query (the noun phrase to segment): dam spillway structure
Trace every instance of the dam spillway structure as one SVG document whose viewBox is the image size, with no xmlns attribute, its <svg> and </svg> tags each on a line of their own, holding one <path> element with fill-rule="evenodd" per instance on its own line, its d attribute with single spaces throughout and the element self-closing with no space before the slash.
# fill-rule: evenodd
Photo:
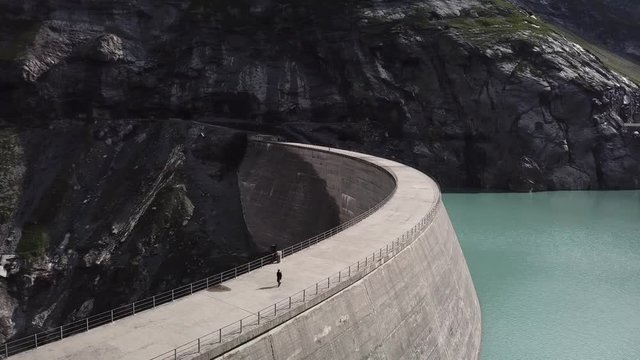
<svg viewBox="0 0 640 360">
<path fill-rule="evenodd" d="M 249 144 L 239 171 L 238 179 L 245 221 L 257 245 L 266 248 L 274 243 L 280 245 L 284 257 L 279 264 L 267 257 L 180 288 L 178 297 L 173 290 L 168 301 L 153 297 L 153 306 L 142 307 L 134 303 L 127 316 L 93 327 L 87 319 L 86 330 L 65 338 L 63 326 L 60 338 L 38 344 L 27 351 L 12 353 L 5 343 L 5 356 L 18 359 L 271 359 L 475 359 L 479 356 L 481 329 L 480 308 L 468 268 L 436 183 L 418 170 L 390 160 L 344 150 L 301 144 L 254 141 Z M 294 240 L 310 227 L 321 234 L 300 242 Z M 280 268 L 284 275 L 281 287 L 275 284 L 275 273 Z"/>
</svg>

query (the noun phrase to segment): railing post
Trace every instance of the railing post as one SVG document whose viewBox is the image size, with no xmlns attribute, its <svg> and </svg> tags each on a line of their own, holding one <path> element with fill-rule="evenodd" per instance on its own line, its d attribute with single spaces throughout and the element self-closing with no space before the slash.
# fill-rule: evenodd
<svg viewBox="0 0 640 360">
<path fill-rule="evenodd" d="M 316 283 L 315 286 L 316 290 L 315 295 L 319 294 L 318 293 L 318 283 Z"/>
<path fill-rule="evenodd" d="M 190 286 L 190 294 L 193 294 L 193 283 L 191 283 Z"/>
<path fill-rule="evenodd" d="M 201 349 L 200 338 L 196 339 L 198 340 L 198 353 L 200 353 Z"/>
<path fill-rule="evenodd" d="M 89 318 L 86 318 L 86 328 L 88 332 L 89 330 Z"/>
<path fill-rule="evenodd" d="M 348 276 L 351 277 L 351 266 L 350 264 L 348 272 Z"/>
<path fill-rule="evenodd" d="M 292 301 L 291 302 L 291 297 L 289 297 L 289 304 L 288 308 L 291 309 Z"/>
<path fill-rule="evenodd" d="M 62 341 L 63 337 L 63 328 L 64 327 L 60 326 L 60 338 Z"/>
<path fill-rule="evenodd" d="M 135 303 L 136 302 L 132 303 L 132 307 L 133 315 L 135 315 Z"/>
<path fill-rule="evenodd" d="M 243 322 L 241 318 L 240 320 L 240 333 L 242 333 L 243 329 Z"/>
<path fill-rule="evenodd" d="M 358 261 L 357 268 L 357 272 L 361 271 L 360 270 L 360 261 Z"/>
<path fill-rule="evenodd" d="M 237 278 L 237 268 L 238 267 L 234 268 L 234 278 Z"/>
<path fill-rule="evenodd" d="M 247 265 L 248 271 L 247 270 L 248 274 L 251 270 L 251 266 L 249 262 Z"/>
<path fill-rule="evenodd" d="M 177 348 L 175 348 L 174 351 L 174 360 L 177 360 Z"/>
<path fill-rule="evenodd" d="M 219 343 L 223 342 L 222 341 L 222 328 L 220 328 L 219 331 Z"/>
<path fill-rule="evenodd" d="M 206 289 L 210 288 L 209 287 L 209 277 L 207 277 L 206 280 Z"/>
<path fill-rule="evenodd" d="M 114 321 L 114 311 L 112 310 L 110 311 L 111 323 L 115 322 Z"/>
<path fill-rule="evenodd" d="M 257 315 L 258 319 L 257 324 L 260 325 L 260 314 L 261 316 L 260 311 L 258 311 Z"/>
<path fill-rule="evenodd" d="M 303 304 L 306 300 L 306 289 L 303 289 Z"/>
<path fill-rule="evenodd" d="M 327 290 L 330 286 L 330 277 L 328 277 L 327 280 Z"/>
<path fill-rule="evenodd" d="M 263 267 L 264 266 L 263 263 L 264 258 L 260 258 L 260 267 Z"/>
<path fill-rule="evenodd" d="M 340 284 L 341 280 L 341 271 L 339 271 L 338 281 Z"/>
<path fill-rule="evenodd" d="M 36 334 L 34 335 L 35 341 L 35 347 L 37 350 L 38 346 L 38 334 Z"/>
<path fill-rule="evenodd" d="M 223 280 L 223 273 L 220 273 L 220 284 L 222 284 Z"/>
<path fill-rule="evenodd" d="M 157 307 L 156 306 L 156 300 L 154 295 L 152 298 L 153 308 Z"/>
<path fill-rule="evenodd" d="M 174 295 L 174 291 L 172 288 L 171 293 L 171 298 L 173 302 L 175 298 Z"/>
<path fill-rule="evenodd" d="M 277 303 L 275 303 L 274 306 L 274 317 L 277 316 Z"/>
</svg>

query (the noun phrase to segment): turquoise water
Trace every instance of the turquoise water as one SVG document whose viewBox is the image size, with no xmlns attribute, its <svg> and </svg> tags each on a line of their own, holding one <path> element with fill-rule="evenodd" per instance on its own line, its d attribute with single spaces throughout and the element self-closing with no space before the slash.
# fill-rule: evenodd
<svg viewBox="0 0 640 360">
<path fill-rule="evenodd" d="M 445 194 L 444 200 L 459 237 L 480 300 L 483 320 L 481 360 L 574 360 L 640 360 L 640 191 L 618 192 L 559 192 L 528 194 Z"/>
</svg>

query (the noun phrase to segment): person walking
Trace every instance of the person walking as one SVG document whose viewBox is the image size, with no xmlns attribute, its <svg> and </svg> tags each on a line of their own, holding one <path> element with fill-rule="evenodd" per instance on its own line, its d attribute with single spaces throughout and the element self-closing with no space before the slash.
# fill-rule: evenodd
<svg viewBox="0 0 640 360">
<path fill-rule="evenodd" d="M 278 268 L 276 275 L 277 279 L 278 287 L 280 287 L 282 278 L 282 273 Z"/>
</svg>

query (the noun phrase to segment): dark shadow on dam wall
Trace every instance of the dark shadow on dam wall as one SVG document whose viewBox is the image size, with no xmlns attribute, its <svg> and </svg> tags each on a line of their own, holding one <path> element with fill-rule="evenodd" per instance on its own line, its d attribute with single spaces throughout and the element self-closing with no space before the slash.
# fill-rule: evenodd
<svg viewBox="0 0 640 360">
<path fill-rule="evenodd" d="M 285 147 L 252 142 L 249 145 L 238 172 L 238 180 L 243 211 L 246 224 L 255 244 L 259 249 L 268 250 L 271 244 L 275 244 L 282 248 L 323 232 L 339 224 L 338 207 L 326 191 L 326 182 L 319 176 L 311 165 Z"/>
<path fill-rule="evenodd" d="M 255 244 L 260 248 L 266 250 L 272 244 L 276 244 L 281 248 L 314 236 L 359 215 L 377 204 L 395 189 L 395 180 L 388 172 L 369 163 L 353 158 L 311 149 L 276 143 L 250 142 L 238 173 L 238 179 L 245 222 Z"/>
</svg>

